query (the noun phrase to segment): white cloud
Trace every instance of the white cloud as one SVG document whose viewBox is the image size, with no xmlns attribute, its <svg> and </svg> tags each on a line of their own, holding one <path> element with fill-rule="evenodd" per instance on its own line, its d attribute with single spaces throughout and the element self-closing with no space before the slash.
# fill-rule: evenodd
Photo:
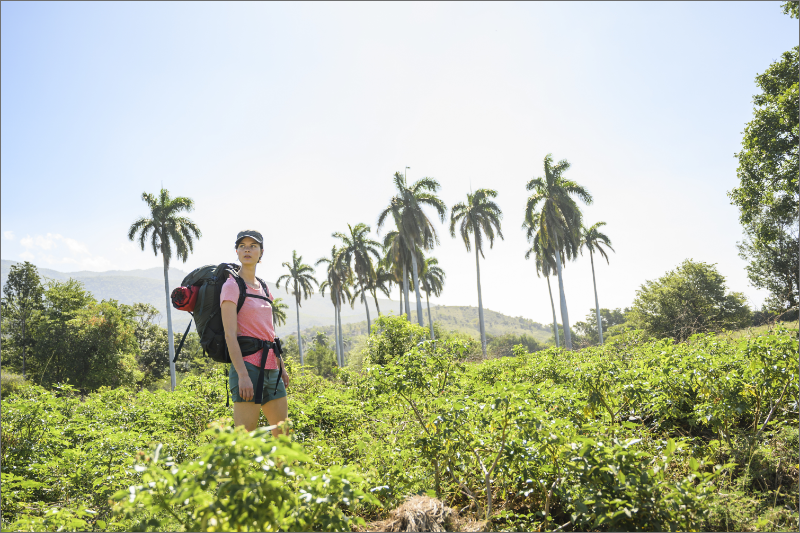
<svg viewBox="0 0 800 533">
<path fill-rule="evenodd" d="M 28 235 L 20 240 L 20 244 L 26 249 L 20 256 L 23 260 L 32 260 L 34 256 L 33 252 L 39 252 L 46 251 L 51 252 L 44 255 L 39 255 L 41 262 L 49 266 L 68 265 L 74 268 L 98 271 L 114 268 L 114 264 L 106 258 L 92 254 L 86 244 L 71 238 L 49 232 L 45 235 L 36 235 L 32 237 Z"/>
<path fill-rule="evenodd" d="M 7 240 L 14 240 L 15 238 L 14 233 L 11 231 L 8 230 L 3 232 L 3 238 Z"/>
</svg>

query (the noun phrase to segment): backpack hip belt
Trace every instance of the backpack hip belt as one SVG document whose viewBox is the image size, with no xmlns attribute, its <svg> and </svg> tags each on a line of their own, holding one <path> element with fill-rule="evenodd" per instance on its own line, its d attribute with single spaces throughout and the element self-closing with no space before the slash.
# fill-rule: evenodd
<svg viewBox="0 0 800 533">
<path fill-rule="evenodd" d="M 264 373 L 268 354 L 271 348 L 277 359 L 282 359 L 282 349 L 280 339 L 276 337 L 274 341 L 269 341 L 247 336 L 239 336 L 237 339 L 243 356 L 252 355 L 262 349 L 261 361 L 259 365 L 259 376 L 256 384 L 254 388 L 254 396 L 253 400 L 256 405 L 260 405 L 263 397 Z M 279 363 L 278 368 L 279 372 L 275 390 L 276 393 L 281 380 L 283 369 L 283 365 Z"/>
</svg>

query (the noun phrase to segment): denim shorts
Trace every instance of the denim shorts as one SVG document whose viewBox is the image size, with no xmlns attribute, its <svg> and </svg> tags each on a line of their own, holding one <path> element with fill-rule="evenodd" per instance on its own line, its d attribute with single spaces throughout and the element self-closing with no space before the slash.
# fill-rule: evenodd
<svg viewBox="0 0 800 533">
<path fill-rule="evenodd" d="M 279 373 L 279 369 L 264 369 L 264 382 L 262 396 L 262 406 L 270 401 L 287 396 L 286 390 L 282 379 L 278 377 Z M 229 373 L 229 386 L 233 402 L 247 402 L 239 396 L 239 377 L 235 368 L 231 363 Z M 246 368 L 251 381 L 253 385 L 254 393 L 257 385 L 260 369 L 255 365 L 248 362 L 244 362 Z M 248 403 L 252 403 L 255 400 L 251 399 Z M 278 386 L 276 391 L 276 382 Z"/>
</svg>

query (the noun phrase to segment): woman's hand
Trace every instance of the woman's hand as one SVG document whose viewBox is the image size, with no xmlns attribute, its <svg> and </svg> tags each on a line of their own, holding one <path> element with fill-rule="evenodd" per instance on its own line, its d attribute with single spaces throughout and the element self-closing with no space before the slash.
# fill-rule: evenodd
<svg viewBox="0 0 800 533">
<path fill-rule="evenodd" d="M 239 377 L 238 384 L 239 388 L 238 393 L 242 400 L 247 401 L 252 401 L 254 396 L 254 391 L 252 382 L 247 372 L 245 372 L 243 376 L 241 374 Z"/>
<path fill-rule="evenodd" d="M 282 373 L 281 377 L 283 381 L 285 387 L 288 387 L 290 382 L 290 378 L 288 373 L 283 365 L 282 361 L 281 360 L 281 365 Z"/>
</svg>

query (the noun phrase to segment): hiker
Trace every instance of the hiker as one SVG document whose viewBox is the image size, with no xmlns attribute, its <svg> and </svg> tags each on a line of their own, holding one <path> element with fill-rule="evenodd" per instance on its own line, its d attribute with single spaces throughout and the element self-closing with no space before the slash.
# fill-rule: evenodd
<svg viewBox="0 0 800 533">
<path fill-rule="evenodd" d="M 220 294 L 220 306 L 225 336 L 231 363 L 229 374 L 230 391 L 234 404 L 234 426 L 244 425 L 247 431 L 253 431 L 258 426 L 259 410 L 263 412 L 269 424 L 274 425 L 286 420 L 288 411 L 286 387 L 290 382 L 282 362 L 270 348 L 265 363 L 262 358 L 263 349 L 243 357 L 237 337 L 246 336 L 273 342 L 275 337 L 271 305 L 261 297 L 245 298 L 245 302 L 237 315 L 237 304 L 240 294 L 239 284 L 230 276 L 223 285 Z M 266 285 L 262 286 L 256 278 L 256 265 L 260 263 L 264 252 L 262 234 L 253 230 L 244 230 L 237 235 L 235 247 L 241 267 L 238 275 L 245 281 L 247 293 L 272 299 L 271 294 L 265 294 Z M 264 364 L 263 387 L 260 407 L 253 401 L 260 371 L 260 364 Z M 282 430 L 274 428 L 271 433 L 277 437 Z"/>
</svg>

